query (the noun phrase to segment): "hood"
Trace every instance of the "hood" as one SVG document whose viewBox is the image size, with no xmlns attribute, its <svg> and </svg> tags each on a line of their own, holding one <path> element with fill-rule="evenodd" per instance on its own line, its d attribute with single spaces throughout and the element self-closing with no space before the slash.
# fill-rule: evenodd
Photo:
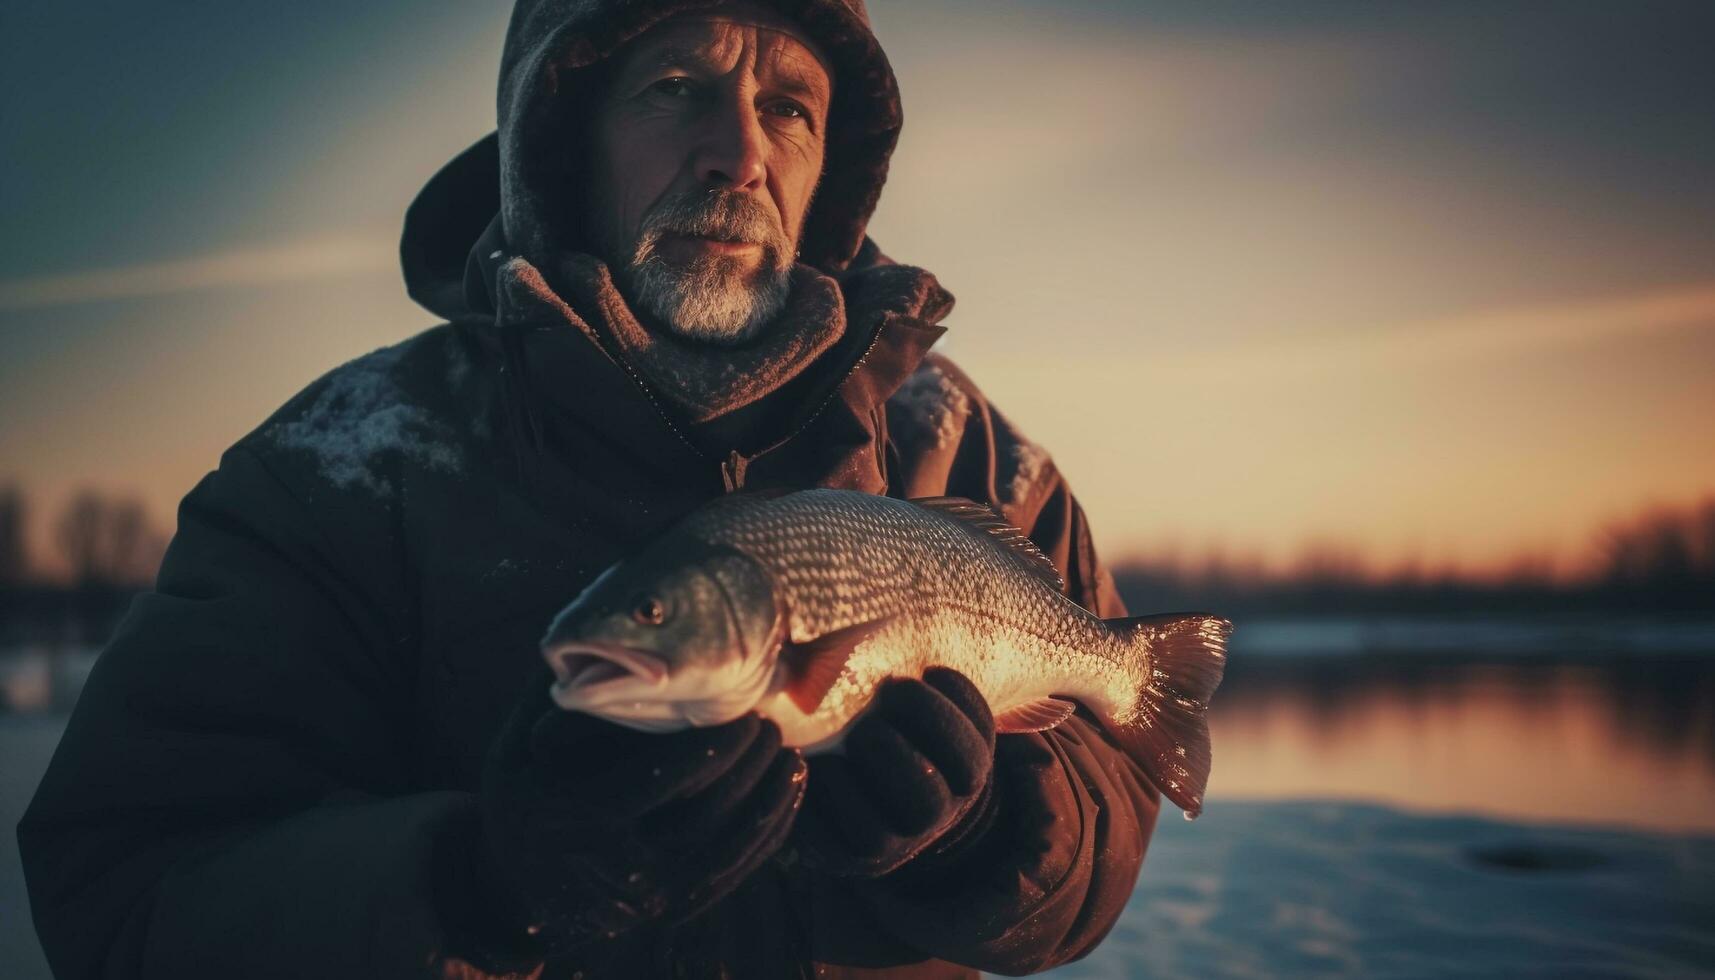
<svg viewBox="0 0 1715 980">
<path fill-rule="evenodd" d="M 598 90 L 603 62 L 622 45 L 674 13 L 721 7 L 721 0 L 519 0 L 514 9 L 503 50 L 498 96 L 498 128 L 451 161 L 429 181 L 408 210 L 400 253 L 408 292 L 418 303 L 452 322 L 484 314 L 481 260 L 502 249 L 539 265 L 556 255 L 587 250 L 575 216 L 584 179 L 573 167 L 592 95 Z M 767 4 L 791 19 L 823 48 L 836 73 L 824 167 L 800 240 L 800 262 L 837 277 L 863 260 L 866 226 L 878 201 L 903 118 L 894 74 L 872 32 L 863 0 L 770 0 Z"/>
</svg>

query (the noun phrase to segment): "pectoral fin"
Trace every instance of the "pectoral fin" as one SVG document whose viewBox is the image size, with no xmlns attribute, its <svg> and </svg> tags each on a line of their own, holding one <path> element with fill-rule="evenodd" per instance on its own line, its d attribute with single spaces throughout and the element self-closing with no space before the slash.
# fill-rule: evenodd
<svg viewBox="0 0 1715 980">
<path fill-rule="evenodd" d="M 1039 732 L 1054 728 L 1073 714 L 1077 706 L 1074 701 L 1047 696 L 1009 709 L 995 718 L 996 732 L 1002 734 Z"/>
<path fill-rule="evenodd" d="M 781 656 L 789 674 L 784 689 L 790 700 L 807 715 L 814 712 L 842 673 L 852 653 L 859 644 L 885 627 L 890 620 L 885 618 L 858 624 L 828 633 L 800 644 L 790 644 Z"/>
</svg>

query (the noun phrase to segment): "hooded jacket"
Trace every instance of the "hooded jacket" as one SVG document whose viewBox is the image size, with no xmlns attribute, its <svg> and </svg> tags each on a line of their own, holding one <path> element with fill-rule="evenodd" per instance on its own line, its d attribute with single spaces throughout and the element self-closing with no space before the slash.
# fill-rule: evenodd
<svg viewBox="0 0 1715 980">
<path fill-rule="evenodd" d="M 696 506 L 735 488 L 831 486 L 906 497 L 960 494 L 989 504 L 1028 533 L 1065 574 L 1070 596 L 1104 617 L 1124 614 L 1077 503 L 1046 453 L 1023 437 L 949 360 L 929 353 L 953 300 L 926 271 L 890 262 L 864 235 L 900 125 L 898 92 L 858 0 L 780 4 L 830 53 L 838 77 L 827 170 L 808 218 L 788 318 L 837 318 L 839 340 L 778 385 L 717 418 L 688 422 L 611 342 L 628 309 L 600 261 L 582 251 L 556 144 L 606 55 L 662 17 L 706 3 L 522 0 L 514 14 L 502 68 L 499 129 L 436 174 L 409 211 L 401 250 L 409 293 L 448 322 L 330 371 L 234 446 L 186 498 L 155 589 L 137 599 L 95 668 L 18 833 L 36 926 L 56 977 L 494 976 L 501 968 L 467 928 L 473 884 L 465 879 L 484 755 L 525 681 L 541 666 L 535 643 L 552 615 L 601 571 Z M 1032 972 L 1084 955 L 1108 932 L 1130 894 L 1160 802 L 1140 770 L 1081 715 L 1046 734 L 1002 736 L 997 747 L 997 818 L 956 872 L 928 882 L 903 874 L 864 884 L 810 878 L 784 854 L 720 904 L 677 928 L 642 928 L 615 941 L 606 976 L 947 976 Z M 529 964 L 524 975 L 570 975 L 553 962 Z"/>
</svg>

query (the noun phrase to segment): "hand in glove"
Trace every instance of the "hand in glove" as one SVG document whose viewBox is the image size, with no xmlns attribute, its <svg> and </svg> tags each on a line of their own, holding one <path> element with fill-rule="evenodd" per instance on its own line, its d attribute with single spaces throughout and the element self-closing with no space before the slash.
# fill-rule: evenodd
<svg viewBox="0 0 1715 980">
<path fill-rule="evenodd" d="M 547 694 L 550 678 L 544 675 L 521 702 L 489 753 L 481 796 L 483 848 L 477 875 L 500 907 L 489 914 L 515 936 L 527 931 L 550 951 L 564 951 L 617 935 L 646 920 L 682 921 L 728 894 L 782 845 L 803 795 L 805 770 L 800 752 L 782 748 L 778 727 L 752 714 L 719 726 L 662 734 L 639 732 L 553 705 Z"/>
<path fill-rule="evenodd" d="M 995 725 L 985 698 L 965 676 L 948 668 L 930 668 L 921 680 L 891 679 L 880 686 L 869 710 L 853 725 L 843 743 L 844 754 L 817 755 L 810 760 L 806 800 L 792 837 L 807 865 L 830 874 L 879 878 L 922 854 L 929 861 L 942 859 L 976 836 L 992 814 L 989 790 L 995 743 Z"/>
</svg>

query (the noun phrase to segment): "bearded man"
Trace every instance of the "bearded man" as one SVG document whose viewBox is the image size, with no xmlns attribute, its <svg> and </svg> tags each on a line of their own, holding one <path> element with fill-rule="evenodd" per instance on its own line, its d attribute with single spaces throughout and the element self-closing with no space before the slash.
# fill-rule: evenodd
<svg viewBox="0 0 1715 980">
<path fill-rule="evenodd" d="M 886 683 L 837 753 L 806 758 L 754 713 L 723 725 L 650 735 L 552 707 L 537 642 L 552 615 L 606 567 L 700 504 L 735 490 L 832 487 L 905 497 L 958 494 L 987 503 L 1028 533 L 1062 571 L 1072 598 L 1104 617 L 1124 614 L 1065 481 L 948 360 L 927 354 L 953 301 L 928 272 L 889 261 L 865 235 L 902 122 L 896 83 L 859 0 L 784 0 L 772 4 L 631 0 L 519 0 L 505 45 L 497 130 L 435 176 L 408 213 L 402 252 L 410 295 L 449 322 L 330 372 L 238 443 L 187 497 L 155 591 L 140 598 L 100 659 L 19 834 L 38 931 L 58 977 L 545 976 L 968 976 L 1040 970 L 1087 954 L 1111 927 L 1132 890 L 1160 801 L 1137 767 L 1082 713 L 1048 733 L 996 735 L 987 704 L 966 678 L 946 670 Z"/>
</svg>

